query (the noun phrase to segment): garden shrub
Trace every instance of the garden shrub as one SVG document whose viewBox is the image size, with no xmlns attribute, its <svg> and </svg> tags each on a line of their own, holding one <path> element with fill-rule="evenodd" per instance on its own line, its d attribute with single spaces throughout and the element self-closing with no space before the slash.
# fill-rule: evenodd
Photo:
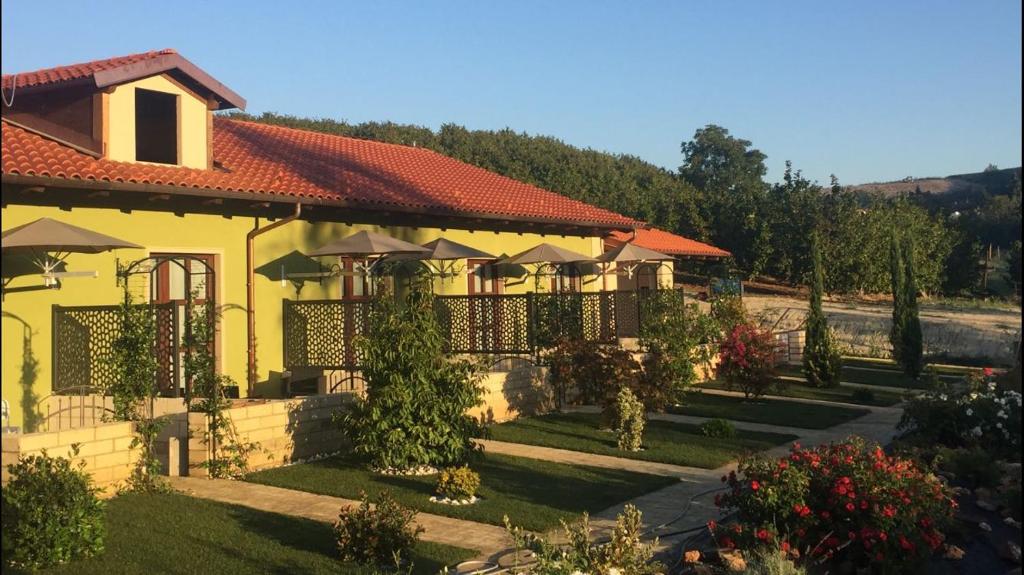
<svg viewBox="0 0 1024 575">
<path fill-rule="evenodd" d="M 856 401 L 866 403 L 873 403 L 876 399 L 874 392 L 872 390 L 861 388 L 855 388 L 851 394 L 851 398 Z"/>
<path fill-rule="evenodd" d="M 740 463 L 739 472 L 722 478 L 729 490 L 715 498 L 724 513 L 736 513 L 736 522 L 720 526 L 712 522 L 708 524 L 720 547 L 748 549 L 776 548 L 798 557 L 803 564 L 831 563 L 836 565 L 848 562 L 855 568 L 873 568 L 901 573 L 918 569 L 944 542 L 943 529 L 952 519 L 957 506 L 948 489 L 935 477 L 909 460 L 886 455 L 880 447 L 857 437 L 847 441 L 805 449 L 794 443 L 789 456 L 774 460 L 763 458 L 748 459 Z"/>
<path fill-rule="evenodd" d="M 580 340 L 562 339 L 547 357 L 551 372 L 551 380 L 562 405 L 569 403 L 596 405 L 602 407 L 602 424 L 611 429 L 616 428 L 616 398 L 621 387 L 626 386 L 637 391 L 640 387 L 640 366 L 629 352 L 617 346 L 611 346 Z"/>
<path fill-rule="evenodd" d="M 640 320 L 639 343 L 647 354 L 641 379 L 642 388 L 636 393 L 650 410 L 663 411 L 667 405 L 680 401 L 682 394 L 697 381 L 697 365 L 709 365 L 713 355 L 713 345 L 720 337 L 721 333 L 715 320 L 709 315 L 701 313 L 696 304 L 685 304 L 682 290 L 655 290 L 647 293 L 640 299 Z"/>
<path fill-rule="evenodd" d="M 591 541 L 591 531 L 588 514 L 584 513 L 580 521 L 570 525 L 561 520 L 567 544 L 563 546 L 550 543 L 541 536 L 526 531 L 519 527 L 512 526 L 506 515 L 504 521 L 507 530 L 514 542 L 517 550 L 529 550 L 533 552 L 535 561 L 529 565 L 529 573 L 536 575 L 572 575 L 580 573 L 591 575 L 653 575 L 663 573 L 665 569 L 663 565 L 652 560 L 657 543 L 657 538 L 648 544 L 641 543 L 642 514 L 634 505 L 627 504 L 618 516 L 611 540 L 604 544 L 597 544 Z"/>
<path fill-rule="evenodd" d="M 4 565 L 12 567 L 32 570 L 67 562 L 77 558 L 97 555 L 104 550 L 104 503 L 97 498 L 98 489 L 93 486 L 91 479 L 82 469 L 84 462 L 75 468 L 67 458 L 48 456 L 45 451 L 40 455 L 24 456 L 15 464 L 9 466 L 10 481 L 2 490 L 2 552 Z"/>
<path fill-rule="evenodd" d="M 793 554 L 785 552 L 780 549 L 758 549 L 748 554 L 746 558 L 746 569 L 743 571 L 744 575 L 806 575 L 807 571 L 804 567 L 796 565 L 793 560 Z"/>
<path fill-rule="evenodd" d="M 646 421 L 645 407 L 628 387 L 622 387 L 617 397 L 618 443 L 619 449 L 630 451 L 638 451 L 642 448 L 643 434 Z"/>
<path fill-rule="evenodd" d="M 731 333 L 734 328 L 738 325 L 744 324 L 748 322 L 748 314 L 741 296 L 737 294 L 720 294 L 713 298 L 710 303 L 710 314 L 716 325 L 721 335 Z"/>
<path fill-rule="evenodd" d="M 947 386 L 941 386 L 911 398 L 905 404 L 903 415 L 898 426 L 921 441 L 951 447 L 980 447 L 992 455 L 1009 458 L 1016 461 L 1020 461 L 1021 435 L 1021 393 L 998 389 L 991 376 L 982 373 L 969 376 L 966 390 L 955 390 Z"/>
<path fill-rule="evenodd" d="M 478 447 L 473 440 L 484 432 L 480 422 L 466 412 L 482 403 L 483 389 L 481 385 L 482 366 L 479 361 L 446 357 L 445 341 L 433 309 L 433 296 L 425 281 L 414 281 L 402 305 L 386 294 L 376 298 L 370 316 L 367 334 L 357 340 L 368 390 L 365 398 L 357 399 L 339 419 L 356 453 L 365 457 L 373 468 L 405 470 L 421 466 L 443 467 L 464 462 Z"/>
<path fill-rule="evenodd" d="M 737 432 L 733 424 L 729 421 L 724 419 L 716 418 L 705 422 L 700 425 L 700 430 L 703 436 L 714 438 L 732 438 L 736 436 Z"/>
<path fill-rule="evenodd" d="M 473 471 L 467 466 L 451 467 L 443 469 L 439 475 L 435 493 L 440 497 L 444 497 L 453 500 L 460 500 L 472 498 L 476 494 L 481 482 L 479 474 Z"/>
<path fill-rule="evenodd" d="M 334 526 L 334 531 L 340 556 L 343 561 L 353 561 L 362 565 L 392 566 L 397 568 L 408 557 L 420 534 L 425 530 L 421 527 L 412 525 L 417 512 L 399 504 L 386 490 L 378 493 L 371 509 L 370 499 L 365 492 L 361 494 L 359 507 L 348 506 L 342 509 Z"/>
<path fill-rule="evenodd" d="M 979 447 L 953 449 L 945 448 L 939 448 L 935 461 L 936 466 L 940 469 L 952 473 L 958 481 L 963 481 L 974 487 L 993 487 L 999 484 L 1002 475 L 1002 471 L 999 465 L 995 465 L 991 455 Z"/>
<path fill-rule="evenodd" d="M 756 398 L 765 394 L 773 384 L 775 377 L 775 343 L 770 332 L 759 328 L 751 324 L 740 324 L 721 342 L 719 349 L 719 363 L 716 370 L 716 375 L 725 382 L 727 389 L 740 389 L 747 398 Z"/>
</svg>

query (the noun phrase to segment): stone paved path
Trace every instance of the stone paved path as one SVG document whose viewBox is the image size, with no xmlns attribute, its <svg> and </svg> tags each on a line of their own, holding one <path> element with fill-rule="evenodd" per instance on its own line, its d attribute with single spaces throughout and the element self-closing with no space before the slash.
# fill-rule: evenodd
<svg viewBox="0 0 1024 575">
<path fill-rule="evenodd" d="M 331 524 L 336 521 L 340 510 L 343 506 L 358 505 L 357 501 L 240 481 L 186 477 L 169 477 L 169 481 L 174 489 L 195 497 L 244 506 L 264 511 L 306 518 Z M 425 528 L 422 540 L 477 550 L 480 554 L 477 559 L 484 559 L 508 547 L 510 542 L 503 528 L 496 526 L 424 513 L 416 515 L 416 523 Z"/>
</svg>

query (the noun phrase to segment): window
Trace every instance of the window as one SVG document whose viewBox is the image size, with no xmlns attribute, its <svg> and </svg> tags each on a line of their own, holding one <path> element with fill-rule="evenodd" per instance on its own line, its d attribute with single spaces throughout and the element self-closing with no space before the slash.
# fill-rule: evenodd
<svg viewBox="0 0 1024 575">
<path fill-rule="evenodd" d="M 551 292 L 556 293 L 573 292 L 577 292 L 581 291 L 581 274 L 579 269 L 573 264 L 567 264 L 558 267 L 557 271 L 551 278 Z"/>
<path fill-rule="evenodd" d="M 178 164 L 178 95 L 142 89 L 135 89 L 135 126 L 136 160 L 141 161 L 170 164 Z"/>
<path fill-rule="evenodd" d="M 468 293 L 471 295 L 476 294 L 497 294 L 502 292 L 502 281 L 498 275 L 497 270 L 493 265 L 487 265 L 489 260 L 467 260 Z"/>
</svg>

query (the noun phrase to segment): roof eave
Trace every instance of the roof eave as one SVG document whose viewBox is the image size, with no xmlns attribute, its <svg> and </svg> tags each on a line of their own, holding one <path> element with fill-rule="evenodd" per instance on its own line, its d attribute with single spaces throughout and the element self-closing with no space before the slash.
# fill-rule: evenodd
<svg viewBox="0 0 1024 575">
<path fill-rule="evenodd" d="M 156 184 L 75 179 L 3 173 L 0 181 L 6 185 L 93 191 L 115 191 L 157 194 L 206 199 L 220 198 L 225 199 L 291 205 L 297 204 L 385 212 L 405 215 L 446 217 L 469 221 L 510 222 L 541 226 L 541 233 L 558 234 L 565 230 L 578 230 L 587 229 L 602 233 L 631 229 L 636 223 L 617 223 L 577 220 L 572 221 L 547 218 L 519 216 L 394 205 L 380 204 L 376 205 L 339 199 L 323 198 L 308 196 L 294 196 L 256 191 L 220 190 Z M 5 197 L 5 202 L 16 203 Z"/>
</svg>

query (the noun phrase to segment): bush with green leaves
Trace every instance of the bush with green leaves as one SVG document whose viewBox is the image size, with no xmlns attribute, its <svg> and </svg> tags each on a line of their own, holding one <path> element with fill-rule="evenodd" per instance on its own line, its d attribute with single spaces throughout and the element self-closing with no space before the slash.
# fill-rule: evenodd
<svg viewBox="0 0 1024 575">
<path fill-rule="evenodd" d="M 851 394 L 851 398 L 856 401 L 864 403 L 872 403 L 877 399 L 873 390 L 862 388 L 855 388 Z"/>
<path fill-rule="evenodd" d="M 968 448 L 960 448 L 952 449 L 942 447 L 938 449 L 934 463 L 940 470 L 952 473 L 958 482 L 962 482 L 972 487 L 994 487 L 998 485 L 1003 475 L 1003 469 L 994 462 L 991 454 L 978 446 Z"/>
<path fill-rule="evenodd" d="M 737 433 L 734 425 L 730 421 L 723 419 L 717 418 L 706 421 L 700 425 L 700 431 L 705 437 L 714 438 L 731 438 L 736 437 Z"/>
<path fill-rule="evenodd" d="M 2 488 L 2 553 L 4 566 L 33 570 L 99 554 L 104 550 L 105 529 L 104 522 L 104 503 L 97 497 L 98 491 L 88 474 L 83 471 L 84 463 L 74 467 L 69 459 L 61 457 L 51 457 L 44 452 L 40 455 L 30 455 L 9 466 L 10 482 Z"/>
<path fill-rule="evenodd" d="M 711 299 L 710 304 L 710 315 L 713 318 L 720 333 L 724 335 L 730 333 L 735 326 L 748 322 L 749 317 L 741 296 L 737 294 L 719 294 Z"/>
<path fill-rule="evenodd" d="M 342 561 L 356 562 L 362 565 L 388 566 L 398 568 L 407 560 L 423 528 L 414 524 L 415 511 L 400 504 L 386 490 L 380 492 L 372 502 L 365 492 L 361 493 L 359 507 L 348 506 L 342 509 L 333 529 Z"/>
<path fill-rule="evenodd" d="M 683 394 L 698 380 L 698 365 L 709 366 L 714 356 L 714 345 L 721 337 L 721 331 L 716 320 L 711 315 L 702 313 L 696 304 L 686 304 L 682 290 L 655 290 L 640 296 L 640 318 L 639 343 L 646 353 L 640 382 L 642 387 L 637 394 L 652 411 L 662 411 L 669 404 L 678 402 Z"/>
<path fill-rule="evenodd" d="M 643 434 L 646 423 L 646 412 L 643 404 L 628 387 L 622 387 L 617 397 L 616 410 L 618 424 L 617 428 L 618 438 L 617 442 L 619 449 L 630 451 L 638 451 L 642 448 Z"/>
<path fill-rule="evenodd" d="M 918 292 L 913 242 L 909 236 L 900 241 L 894 234 L 892 240 L 890 262 L 891 283 L 894 303 L 890 336 L 893 358 L 908 376 L 917 379 L 924 369 L 923 336 L 919 316 L 919 309 L 917 300 Z"/>
<path fill-rule="evenodd" d="M 610 541 L 603 543 L 592 542 L 588 515 L 584 513 L 579 522 L 568 524 L 562 519 L 562 525 L 567 543 L 562 546 L 551 543 L 542 537 L 512 525 L 508 517 L 504 518 L 505 527 L 515 544 L 517 551 L 528 550 L 535 554 L 535 562 L 529 565 L 529 572 L 534 575 L 571 575 L 582 573 L 593 575 L 653 575 L 662 573 L 666 570 L 660 563 L 653 561 L 654 550 L 658 543 L 657 538 L 646 544 L 641 541 L 642 514 L 633 504 L 627 504 L 617 519 Z"/>
<path fill-rule="evenodd" d="M 452 500 L 464 500 L 474 497 L 481 483 L 480 475 L 464 465 L 459 467 L 449 467 L 442 470 L 439 475 L 436 490 L 436 495 Z"/>
<path fill-rule="evenodd" d="M 405 470 L 422 466 L 444 467 L 465 462 L 479 446 L 472 440 L 484 432 L 481 423 L 466 412 L 481 404 L 484 391 L 481 384 L 482 366 L 479 361 L 448 357 L 445 352 L 445 342 L 432 305 L 433 295 L 425 281 L 415 280 L 402 303 L 385 293 L 376 298 L 370 315 L 368 333 L 357 340 L 367 384 L 367 397 L 358 399 L 339 420 L 356 453 L 365 457 L 373 468 Z"/>
</svg>

